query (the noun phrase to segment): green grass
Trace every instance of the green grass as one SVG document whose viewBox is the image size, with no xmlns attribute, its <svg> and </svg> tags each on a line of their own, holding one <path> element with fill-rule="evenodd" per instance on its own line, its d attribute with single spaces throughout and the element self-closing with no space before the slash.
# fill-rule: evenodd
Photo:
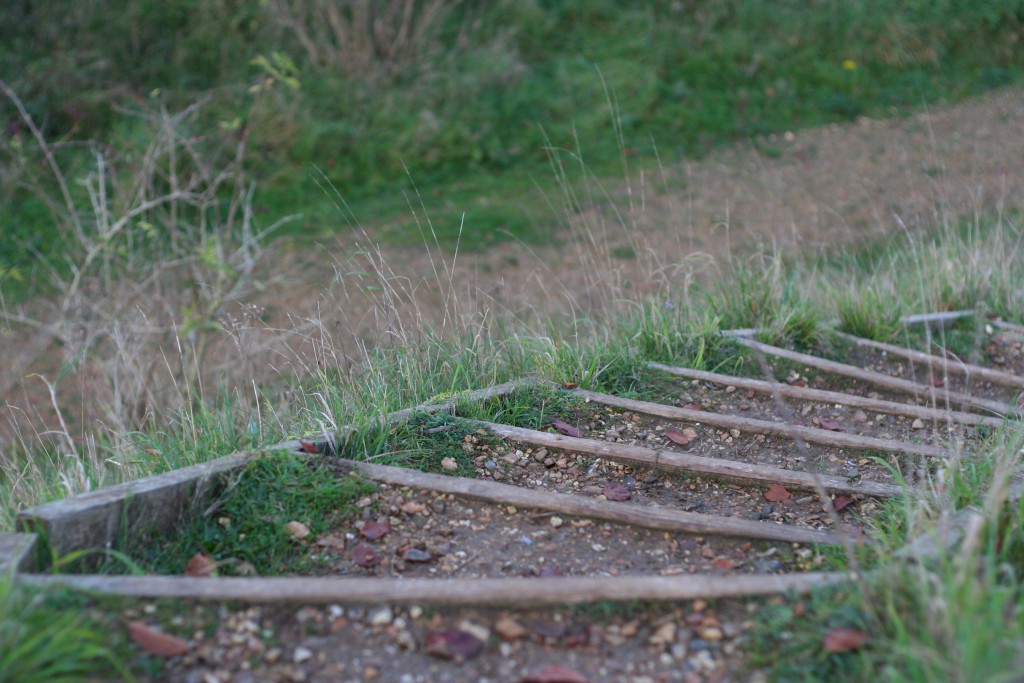
<svg viewBox="0 0 1024 683">
<path fill-rule="evenodd" d="M 219 484 L 209 498 L 199 503 L 169 536 L 145 534 L 126 540 L 125 552 L 149 573 L 182 575 L 191 556 L 201 551 L 217 562 L 220 575 L 236 575 L 245 562 L 260 575 L 300 574 L 311 569 L 309 553 L 296 551 L 297 543 L 286 528 L 288 522 L 299 521 L 310 530 L 312 539 L 350 520 L 358 511 L 354 502 L 376 490 L 376 486 L 356 476 L 338 477 L 324 466 L 290 454 L 269 453 L 254 460 Z M 108 569 L 116 570 L 119 566 L 111 564 Z"/>
<path fill-rule="evenodd" d="M 898 0 L 829 1 L 816 3 L 737 0 L 691 4 L 567 0 L 452 4 L 443 21 L 426 34 L 429 42 L 402 63 L 345 69 L 363 54 L 329 65 L 307 52 L 270 5 L 244 6 L 216 1 L 197 9 L 191 1 L 142 2 L 131 12 L 116 11 L 104 0 L 55 17 L 31 6 L 12 5 L 0 11 L 0 66 L 50 139 L 95 140 L 128 156 L 143 133 L 138 121 L 117 110 L 149 106 L 177 111 L 207 92 L 215 99 L 188 133 L 226 152 L 244 129 L 252 149 L 250 171 L 261 187 L 257 210 L 265 225 L 301 206 L 305 219 L 287 228 L 293 236 L 323 237 L 359 224 L 382 229 L 382 237 L 404 243 L 424 229 L 408 211 L 428 211 L 436 237 L 444 246 L 478 250 L 508 240 L 551 241 L 550 211 L 537 196 L 552 168 L 578 190 L 572 202 L 559 192 L 545 192 L 552 207 L 573 211 L 610 199 L 585 191 L 585 178 L 617 176 L 702 154 L 724 143 L 748 139 L 770 154 L 772 134 L 865 116 L 890 116 L 959 99 L 1021 80 L 1024 58 L 1017 45 L 1024 16 L 1018 3 L 995 0 L 935 4 Z M 0 285 L 8 294 L 23 291 L 37 278 L 32 248 L 59 259 L 50 213 L 30 189 L 11 182 L 0 201 Z M 72 146 L 61 151 L 78 178 L 92 161 L 87 149 Z M 13 171 L 18 155 L 34 156 L 28 136 L 20 130 L 3 163 Z M 13 178 L 47 184 L 30 162 Z M 320 189 L 325 184 L 337 188 L 346 203 L 339 214 L 334 193 Z"/>
<path fill-rule="evenodd" d="M 124 652 L 116 647 L 118 638 L 111 638 L 108 632 L 109 625 L 95 613 L 85 608 L 85 601 L 79 596 L 63 590 L 44 591 L 16 586 L 8 576 L 0 579 L 0 680 L 19 683 L 71 683 L 101 676 L 134 680 L 122 662 Z"/>
</svg>

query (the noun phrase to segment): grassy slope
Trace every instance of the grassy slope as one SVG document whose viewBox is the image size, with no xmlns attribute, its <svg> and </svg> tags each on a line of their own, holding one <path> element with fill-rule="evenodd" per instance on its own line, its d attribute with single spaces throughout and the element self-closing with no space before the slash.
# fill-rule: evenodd
<svg viewBox="0 0 1024 683">
<path fill-rule="evenodd" d="M 265 216 L 287 212 L 301 198 L 311 211 L 303 230 L 319 231 L 338 222 L 304 172 L 311 161 L 354 198 L 363 220 L 398 210 L 367 198 L 406 181 L 403 162 L 422 186 L 444 240 L 466 206 L 479 206 L 480 247 L 500 238 L 500 226 L 527 238 L 532 224 L 520 207 L 528 173 L 548 163 L 540 148 L 550 142 L 570 162 L 579 138 L 591 150 L 586 166 L 598 175 L 649 163 L 645 151 L 628 146 L 652 132 L 666 153 L 697 153 L 723 140 L 953 98 L 1018 78 L 1020 55 L 1006 49 L 1020 29 L 1020 12 L 1005 3 L 951 3 L 943 12 L 879 2 L 820 4 L 820 16 L 797 4 L 746 3 L 714 3 L 684 20 L 604 3 L 555 3 L 545 10 L 538 5 L 496 3 L 492 20 L 515 29 L 495 42 L 482 41 L 470 57 L 484 73 L 467 70 L 453 83 L 403 81 L 385 95 L 354 83 L 325 80 L 314 66 L 300 66 L 301 96 L 269 96 L 248 117 L 261 152 L 256 167 L 266 190 Z M 716 367 L 730 357 L 713 332 L 726 327 L 764 326 L 779 340 L 798 345 L 814 343 L 819 323 L 839 319 L 844 327 L 884 339 L 899 334 L 898 314 L 979 305 L 1018 322 L 1024 321 L 1024 305 L 1017 275 L 1024 269 L 1019 217 L 999 216 L 965 226 L 936 226 L 925 240 L 874 245 L 861 254 L 784 262 L 775 256 L 723 265 L 720 280 L 686 298 L 639 302 L 584 319 L 530 330 L 499 320 L 482 332 L 476 321 L 460 320 L 455 333 L 425 330 L 378 347 L 363 367 L 326 367 L 318 378 L 305 377 L 293 407 L 188 404 L 162 433 L 100 436 L 92 457 L 70 461 L 47 438 L 27 439 L 6 452 L 0 481 L 2 528 L 11 528 L 14 507 L 60 497 L 74 489 L 144 475 L 335 422 L 358 423 L 433 396 L 528 375 L 560 381 L 583 381 L 618 392 L 637 388 L 644 359 Z M 1013 672 L 1024 646 L 1024 612 L 1019 591 L 1021 510 L 1001 507 L 1001 473 L 973 467 L 946 493 L 898 510 L 899 524 L 881 530 L 880 562 L 905 534 L 966 503 L 983 504 L 993 520 L 969 551 L 931 567 L 885 577 L 865 592 L 818 596 L 806 613 L 779 611 L 765 634 L 764 663 L 778 668 L 781 679 L 971 680 Z M 107 109 L 126 90 L 107 77 L 105 90 L 52 78 L 62 59 L 77 63 L 68 49 L 23 71 L 34 110 L 58 136 L 69 128 L 68 113 L 48 109 L 58 93 L 38 91 L 43 82 L 78 90 L 94 134 L 120 145 L 136 132 Z M 174 82 L 189 69 L 120 74 L 131 89 L 161 85 L 171 106 L 187 101 L 197 88 L 248 81 L 248 45 L 225 45 L 239 71 L 212 71 L 219 83 Z M 23 195 L 7 199 L 3 234 L 43 247 L 51 240 L 45 210 Z M 824 657 L 816 647 L 822 627 L 839 624 L 869 628 L 875 638 L 866 654 Z M 0 636 L 26 644 L 22 623 L 47 639 L 47 625 L 26 620 L 18 594 L 0 589 Z M 225 87 L 206 125 L 212 128 L 253 103 L 242 89 Z M 990 444 L 995 462 L 1016 464 L 1022 437 L 1018 431 Z M 28 268 L 16 250 L 2 248 L 5 267 Z M 438 118 L 428 135 L 417 129 L 425 109 Z M 110 660 L 108 651 L 86 652 L 89 668 Z M 20 662 L 46 662 L 46 648 L 37 648 Z M 525 67 L 531 79 L 502 80 Z M 155 41 L 148 51 L 184 49 Z M 3 63 L 16 65 L 19 55 L 7 52 Z M 345 127 L 363 120 L 359 135 Z M 557 121 L 540 132 L 537 121 Z M 605 88 L 593 67 L 599 61 Z"/>
<path fill-rule="evenodd" d="M 407 239 L 411 230 L 402 194 L 411 179 L 423 189 L 440 241 L 453 245 L 464 217 L 472 229 L 462 234 L 463 248 L 481 248 L 512 237 L 529 241 L 546 238 L 540 219 L 528 209 L 535 179 L 549 176 L 548 162 L 578 164 L 585 149 L 588 172 L 604 177 L 702 153 L 726 141 L 755 138 L 771 153 L 770 133 L 869 115 L 894 115 L 922 105 L 951 101 L 1017 80 L 1024 72 L 1024 53 L 1017 48 L 1024 22 L 1019 6 L 997 1 L 932 4 L 882 0 L 807 2 L 624 3 L 579 1 L 465 3 L 430 30 L 432 43 L 398 64 L 373 62 L 358 74 L 315 61 L 273 12 L 217 1 L 198 10 L 185 0 L 139 4 L 133 12 L 112 11 L 106 2 L 89 3 L 59 16 L 76 31 L 57 24 L 44 8 L 6 7 L 6 33 L 0 35 L 0 66 L 50 139 L 74 142 L 90 139 L 126 154 L 139 142 L 140 122 L 118 110 L 167 107 L 174 112 L 208 92 L 214 101 L 188 133 L 230 146 L 235 133 L 247 131 L 253 152 L 250 170 L 261 186 L 257 207 L 264 225 L 299 208 L 306 218 L 289 228 L 296 234 L 320 236 L 347 227 L 318 179 L 339 188 L 363 225 L 389 225 L 392 239 Z M 49 213 L 34 195 L 11 184 L 0 199 L 0 285 L 17 288 L 14 272 L 29 281 L 34 262 L 23 244 L 49 254 L 54 240 Z M 22 148 L 8 148 L 9 159 L 36 153 L 6 102 L 1 108 Z M 77 159 L 80 174 L 92 156 L 82 147 L 69 147 L 61 153 Z M 40 169 L 29 163 L 20 179 L 29 182 Z M 366 58 L 354 47 L 338 57 Z"/>
</svg>

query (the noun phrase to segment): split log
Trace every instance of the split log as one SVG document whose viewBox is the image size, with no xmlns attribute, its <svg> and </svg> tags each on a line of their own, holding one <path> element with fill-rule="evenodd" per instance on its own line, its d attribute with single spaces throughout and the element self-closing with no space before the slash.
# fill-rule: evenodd
<svg viewBox="0 0 1024 683">
<path fill-rule="evenodd" d="M 240 601 L 249 603 L 430 605 L 439 607 L 494 606 L 526 608 L 605 601 L 711 599 L 810 591 L 819 587 L 850 580 L 850 575 L 843 573 L 805 573 L 801 574 L 718 576 L 707 575 L 463 579 L 292 577 L 272 578 L 207 578 L 172 576 L 43 575 L 16 574 L 19 583 L 41 586 L 60 585 L 89 592 L 155 599 L 193 599 L 209 601 Z"/>
<path fill-rule="evenodd" d="M 998 427 L 1004 423 L 1005 419 L 976 414 L 868 398 L 863 396 L 789 385 L 784 383 L 745 378 L 651 362 L 646 365 L 653 369 L 688 378 L 735 386 L 742 389 L 748 389 L 761 393 L 775 393 L 788 398 L 862 408 L 880 413 L 911 416 L 941 422 Z"/>
<path fill-rule="evenodd" d="M 511 505 L 527 509 L 541 509 L 568 515 L 604 520 L 611 522 L 667 531 L 760 539 L 800 543 L 836 544 L 840 541 L 833 532 L 721 516 L 688 512 L 659 507 L 647 507 L 620 502 L 598 500 L 581 496 L 529 489 L 486 480 L 459 478 L 438 474 L 425 473 L 414 469 L 391 467 L 352 461 L 352 467 L 364 476 L 372 480 L 391 484 L 447 493 L 492 503 Z"/>
<path fill-rule="evenodd" d="M 864 449 L 941 458 L 949 455 L 949 451 L 944 448 L 837 432 L 823 429 L 772 422 L 699 410 L 694 410 L 622 398 L 606 394 L 577 389 L 574 394 L 595 402 L 645 414 L 672 420 L 683 420 L 710 425 L 726 429 L 738 429 L 743 431 L 781 436 L 791 439 L 844 448 Z"/>
<path fill-rule="evenodd" d="M 836 332 L 837 336 L 856 345 L 877 349 L 927 365 L 934 369 L 965 376 L 1000 385 L 1018 388 L 1024 388 L 1024 377 L 931 354 L 909 349 L 896 345 L 866 339 L 840 332 Z"/>
<path fill-rule="evenodd" d="M 1011 411 L 1010 406 L 1003 402 L 974 397 L 968 394 L 930 387 L 869 370 L 807 354 L 792 351 L 744 338 L 734 338 L 737 343 L 762 352 L 771 355 L 852 378 L 899 392 L 923 397 L 931 401 L 935 407 L 944 406 L 959 405 L 985 411 L 999 415 L 1008 415 Z"/>
<path fill-rule="evenodd" d="M 867 481 L 852 485 L 848 478 L 807 472 L 692 455 L 676 451 L 653 449 L 582 438 L 576 438 L 494 423 L 476 422 L 499 436 L 519 442 L 619 461 L 629 462 L 674 472 L 685 472 L 739 483 L 766 486 L 777 483 L 793 488 L 816 492 L 819 486 L 835 492 L 881 497 L 895 496 L 902 491 L 899 486 Z"/>
</svg>

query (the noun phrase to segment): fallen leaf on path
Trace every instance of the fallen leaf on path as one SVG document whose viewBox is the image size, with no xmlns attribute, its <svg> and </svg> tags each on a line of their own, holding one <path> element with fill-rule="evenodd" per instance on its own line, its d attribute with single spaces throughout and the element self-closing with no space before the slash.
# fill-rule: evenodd
<svg viewBox="0 0 1024 683">
<path fill-rule="evenodd" d="M 821 418 L 819 422 L 819 426 L 823 429 L 831 431 L 841 432 L 845 430 L 842 424 L 834 420 L 826 418 Z"/>
<path fill-rule="evenodd" d="M 365 568 L 375 567 L 379 562 L 379 558 L 371 546 L 364 543 L 360 543 L 353 549 L 353 561 L 356 565 Z"/>
<path fill-rule="evenodd" d="M 685 446 L 698 438 L 698 434 L 694 428 L 687 428 L 681 431 L 669 430 L 664 432 L 665 437 L 674 443 Z"/>
<path fill-rule="evenodd" d="M 299 445 L 302 451 L 303 452 L 311 454 L 319 454 L 319 450 L 316 445 L 310 442 L 306 441 L 300 440 Z"/>
<path fill-rule="evenodd" d="M 425 641 L 427 654 L 444 659 L 451 659 L 459 662 L 467 660 L 477 656 L 484 650 L 484 643 L 469 632 L 457 629 L 447 629 L 428 633 Z"/>
<path fill-rule="evenodd" d="M 835 512 L 840 512 L 847 507 L 853 503 L 853 499 L 849 496 L 843 495 L 838 495 L 833 500 L 833 508 Z"/>
<path fill-rule="evenodd" d="M 527 674 L 520 679 L 520 683 L 589 683 L 589 679 L 583 674 L 578 671 L 557 665 L 550 665 L 531 673 Z"/>
<path fill-rule="evenodd" d="M 791 498 L 791 495 L 785 487 L 780 484 L 776 483 L 770 485 L 766 492 L 763 494 L 765 499 L 771 502 L 782 502 Z"/>
<path fill-rule="evenodd" d="M 217 564 L 211 557 L 200 551 L 193 555 L 188 562 L 185 571 L 185 576 L 200 577 L 209 577 L 215 573 Z"/>
<path fill-rule="evenodd" d="M 579 429 L 559 419 L 553 419 L 551 424 L 555 427 L 555 429 L 564 435 L 576 438 L 580 438 L 583 436 L 583 432 Z"/>
<path fill-rule="evenodd" d="M 147 654 L 166 658 L 178 656 L 186 653 L 190 647 L 186 642 L 176 637 L 163 633 L 152 628 L 143 621 L 137 620 L 129 623 L 129 631 L 131 639 Z"/>
<path fill-rule="evenodd" d="M 851 628 L 841 627 L 837 627 L 831 629 L 825 636 L 823 643 L 823 649 L 829 653 L 845 653 L 859 649 L 867 644 L 871 638 L 866 632 Z"/>
<path fill-rule="evenodd" d="M 368 540 L 375 541 L 380 539 L 390 531 L 390 526 L 389 522 L 367 522 L 360 531 L 361 535 Z"/>
<path fill-rule="evenodd" d="M 621 483 L 617 482 L 608 482 L 603 489 L 603 494 L 609 501 L 625 501 L 630 499 L 631 493 L 627 487 Z"/>
</svg>

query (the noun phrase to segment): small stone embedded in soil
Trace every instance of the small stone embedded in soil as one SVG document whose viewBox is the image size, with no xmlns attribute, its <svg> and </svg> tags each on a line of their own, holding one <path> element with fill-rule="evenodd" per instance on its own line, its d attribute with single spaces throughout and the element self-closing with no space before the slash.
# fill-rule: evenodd
<svg viewBox="0 0 1024 683">
<path fill-rule="evenodd" d="M 457 470 L 459 466 L 456 460 L 449 456 L 447 456 L 441 459 L 441 468 L 447 471 L 452 471 Z"/>
<path fill-rule="evenodd" d="M 670 621 L 658 627 L 651 635 L 648 640 L 651 645 L 660 646 L 664 646 L 672 643 L 676 640 L 677 627 L 676 623 Z"/>
<path fill-rule="evenodd" d="M 510 642 L 514 642 L 520 639 L 526 634 L 526 630 L 524 626 L 510 616 L 502 615 L 496 622 L 494 626 L 494 632 L 503 640 Z"/>
<path fill-rule="evenodd" d="M 564 520 L 558 516 L 552 516 L 549 521 L 550 525 L 555 528 L 559 528 L 564 524 Z"/>
<path fill-rule="evenodd" d="M 402 556 L 406 562 L 419 563 L 429 562 L 432 558 L 431 554 L 428 552 L 414 547 L 406 550 Z"/>
<path fill-rule="evenodd" d="M 293 661 L 298 664 L 307 661 L 312 658 L 313 654 L 311 650 L 305 647 L 299 646 L 294 650 L 293 657 Z"/>
<path fill-rule="evenodd" d="M 630 499 L 631 493 L 627 487 L 623 484 L 618 482 L 608 482 L 603 489 L 603 494 L 609 501 L 625 501 Z"/>
<path fill-rule="evenodd" d="M 916 418 L 911 425 L 912 429 L 917 430 L 923 429 L 925 425 L 923 421 L 919 418 Z"/>
<path fill-rule="evenodd" d="M 425 642 L 427 654 L 438 658 L 454 660 L 459 662 L 474 658 L 484 651 L 484 643 L 472 634 L 458 629 L 445 629 L 431 632 L 427 634 Z"/>
<path fill-rule="evenodd" d="M 383 606 L 372 609 L 367 616 L 367 622 L 372 626 L 381 626 L 389 624 L 393 621 L 394 617 L 392 609 L 388 606 Z"/>
<path fill-rule="evenodd" d="M 867 422 L 868 418 L 867 414 L 861 410 L 857 410 L 852 418 L 854 422 L 862 423 Z"/>
<path fill-rule="evenodd" d="M 292 520 L 286 525 L 286 529 L 292 537 L 298 540 L 302 540 L 309 536 L 311 532 L 307 526 L 300 522 Z"/>
</svg>

